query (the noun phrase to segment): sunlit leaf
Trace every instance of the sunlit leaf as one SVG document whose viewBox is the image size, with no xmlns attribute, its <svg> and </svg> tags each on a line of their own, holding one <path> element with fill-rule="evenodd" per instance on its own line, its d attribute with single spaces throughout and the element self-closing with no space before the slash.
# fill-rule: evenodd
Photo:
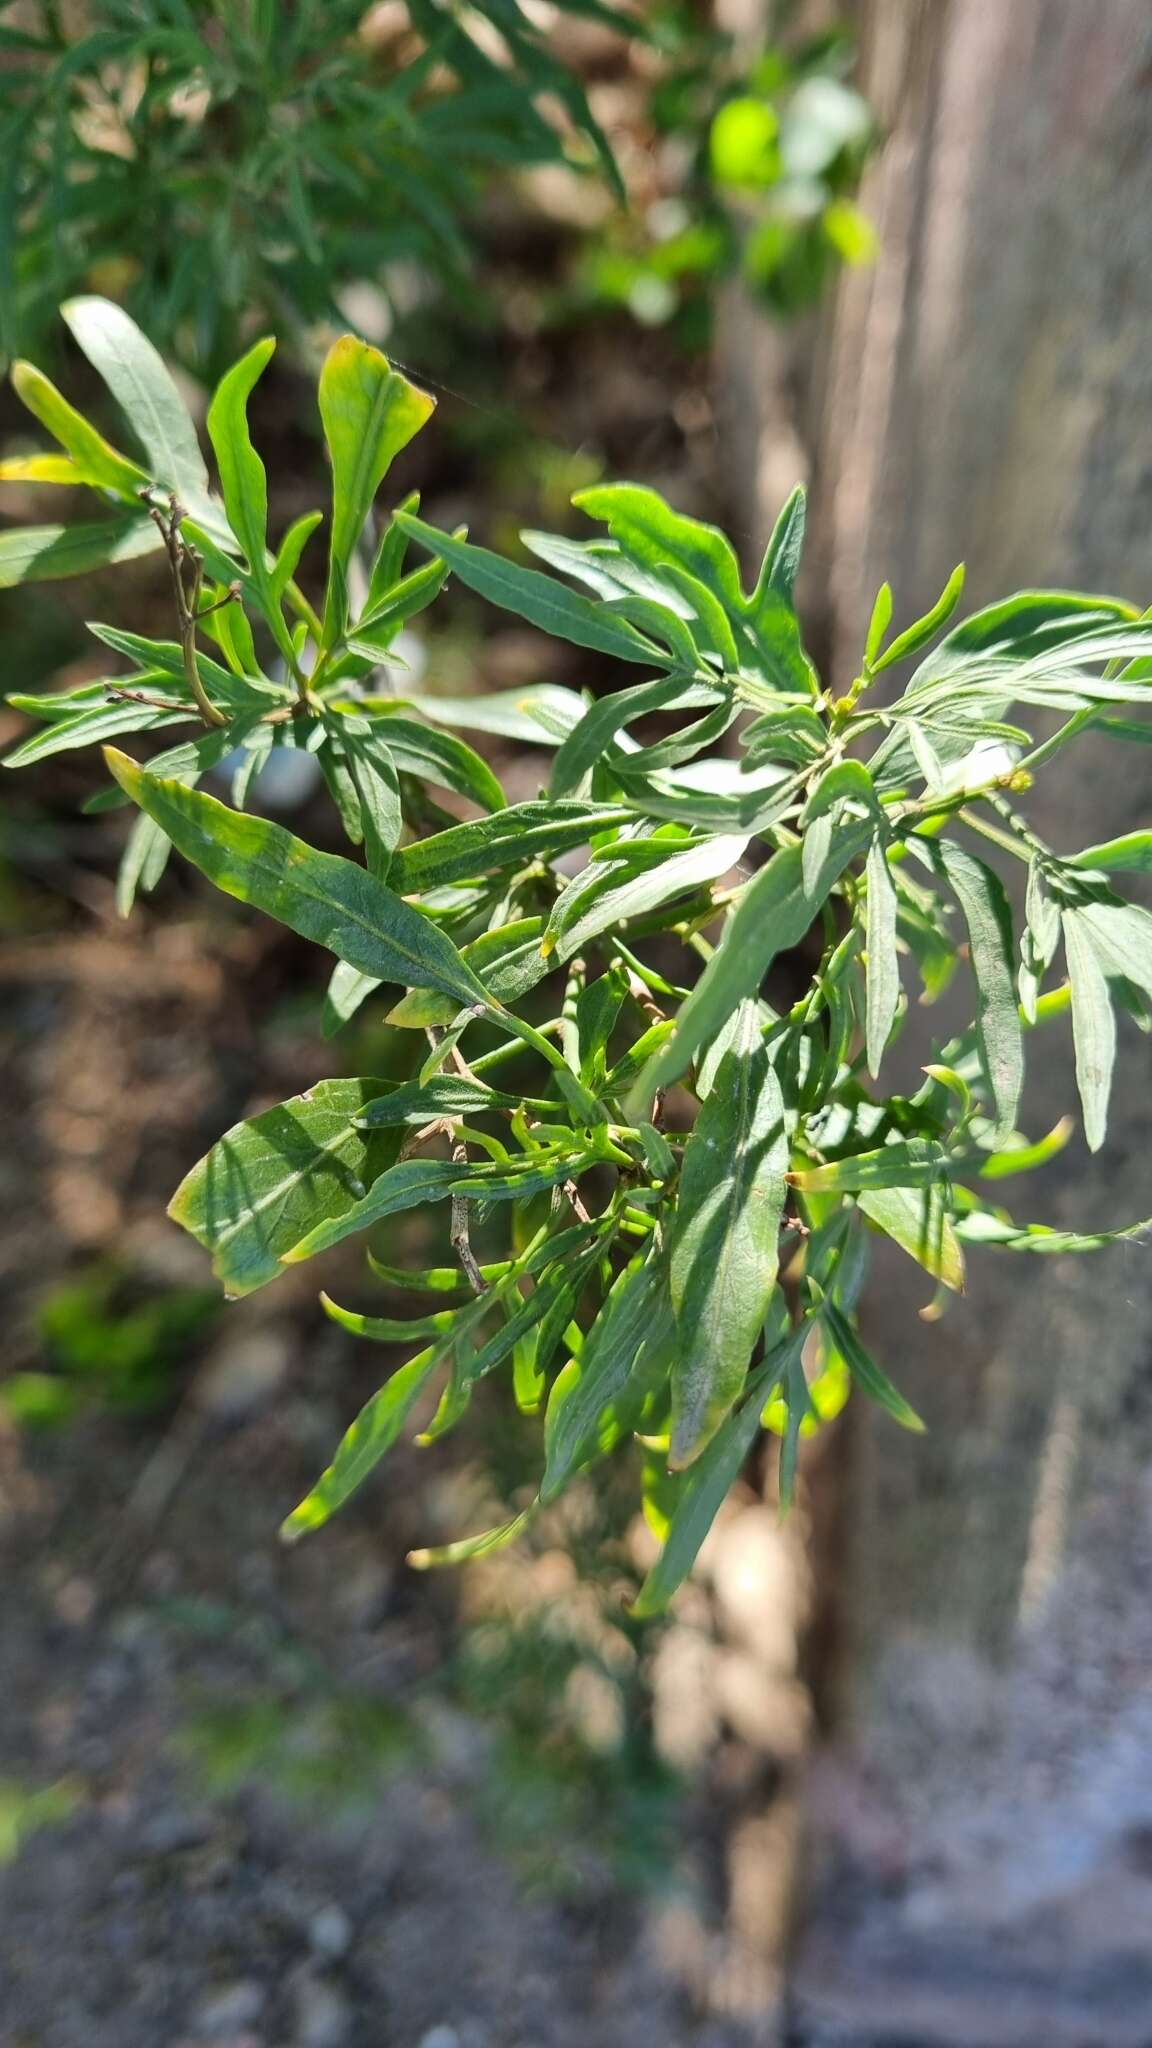
<svg viewBox="0 0 1152 2048">
<path fill-rule="evenodd" d="M 381 483 L 396 456 L 431 417 L 436 401 L 394 370 L 381 352 L 350 334 L 334 342 L 321 371 L 319 397 L 321 417 L 331 460 L 333 500 L 329 571 L 324 617 L 325 642 L 329 645 L 343 632 L 347 618 L 347 576 L 349 564 Z"/>
<path fill-rule="evenodd" d="M 511 611 L 553 636 L 633 662 L 661 665 L 659 649 L 624 621 L 542 573 L 518 566 L 489 551 L 454 538 L 409 515 L 398 515 L 398 523 L 408 535 L 448 564 L 461 581 L 494 604 Z"/>
</svg>

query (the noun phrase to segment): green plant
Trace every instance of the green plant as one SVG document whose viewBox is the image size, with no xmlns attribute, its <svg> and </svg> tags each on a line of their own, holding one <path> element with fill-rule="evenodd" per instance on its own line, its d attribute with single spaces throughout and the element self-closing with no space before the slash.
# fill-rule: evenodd
<svg viewBox="0 0 1152 2048">
<path fill-rule="evenodd" d="M 43 722 L 12 763 L 136 731 L 193 728 L 144 767 L 109 747 L 115 788 L 99 801 L 139 806 L 122 873 L 125 908 L 175 846 L 226 893 L 267 912 L 336 956 L 328 1007 L 336 1024 L 381 984 L 402 992 L 389 1017 L 428 1044 L 410 1079 L 333 1079 L 227 1133 L 178 1189 L 171 1213 L 206 1246 L 230 1296 L 417 1206 L 439 1204 L 455 1260 L 419 1272 L 372 1260 L 385 1285 L 424 1297 L 415 1318 L 324 1307 L 342 1328 L 411 1352 L 370 1401 L 284 1529 L 290 1538 L 320 1527 L 365 1478 L 437 1384 L 442 1390 L 425 1441 L 460 1421 L 480 1377 L 509 1366 L 516 1402 L 545 1416 L 538 1496 L 500 1528 L 417 1557 L 428 1565 L 502 1545 L 592 1462 L 634 1439 L 647 1513 L 667 1539 L 637 1604 L 653 1612 L 679 1584 L 764 1418 L 781 1432 L 781 1494 L 791 1496 L 799 1435 L 840 1406 L 852 1381 L 911 1429 L 919 1420 L 864 1347 L 853 1319 L 873 1231 L 892 1237 L 947 1294 L 962 1289 L 967 1246 L 1044 1254 L 1096 1249 L 1143 1228 L 1075 1234 L 1015 1222 L 997 1203 L 997 1181 L 1050 1158 L 1069 1126 L 1031 1144 L 1017 1129 L 1027 1035 L 1071 1011 L 1086 1141 L 1104 1141 L 1118 1007 L 1152 1022 L 1152 917 L 1117 894 L 1110 876 L 1152 867 L 1152 831 L 1065 856 L 1042 842 L 1018 809 L 1036 775 L 1083 731 L 1147 743 L 1152 620 L 1116 598 L 1027 591 L 951 624 L 964 580 L 958 570 L 930 613 L 891 637 L 892 593 L 879 591 L 858 676 L 838 695 L 820 681 L 804 648 L 793 600 L 805 507 L 799 490 L 785 506 L 750 594 L 727 539 L 634 484 L 594 486 L 576 501 L 605 530 L 586 542 L 525 535 L 545 574 L 424 524 L 409 498 L 386 521 L 356 596 L 351 573 L 384 473 L 433 408 L 377 351 L 347 336 L 331 349 L 319 385 L 333 478 L 325 576 L 312 601 L 294 579 L 319 514 L 269 540 L 264 469 L 247 435 L 246 402 L 273 344 L 259 342 L 222 381 L 207 416 L 223 495 L 213 497 L 194 433 L 159 359 L 122 314 L 89 300 L 69 317 L 136 429 L 148 471 L 108 447 L 32 372 L 17 379 L 85 479 L 121 503 L 114 545 L 71 528 L 48 543 L 7 535 L 1 558 L 32 576 L 156 544 L 169 554 L 181 630 L 170 643 L 94 628 L 137 672 L 18 704 Z M 453 702 L 392 697 L 372 680 L 399 629 L 451 575 L 535 627 L 643 676 L 593 701 L 556 685 Z M 344 826 L 367 865 L 319 851 L 242 808 L 272 747 L 315 750 Z M 905 963 L 930 1002 L 968 954 L 973 1021 L 939 1050 L 911 1095 L 875 1083 L 906 1014 Z M 460 722 L 553 751 L 547 794 L 509 807 L 490 767 L 448 728 Z M 1019 959 L 1009 899 L 989 850 L 1028 871 Z M 238 754 L 232 809 L 194 784 Z M 1036 709 L 1060 713 L 1059 729 L 1039 744 L 1019 718 Z M 873 686 L 916 658 L 910 676 L 885 702 Z M 444 810 L 429 784 L 472 805 L 467 822 Z M 1069 982 L 1044 988 L 1063 937 Z"/>
<path fill-rule="evenodd" d="M 142 1293 L 116 1265 L 96 1263 L 56 1285 L 39 1303 L 34 1320 L 50 1371 L 37 1370 L 11 1375 L 0 1384 L 0 1406 L 18 1422 L 45 1427 L 68 1420 L 85 1406 L 99 1401 L 121 1410 L 148 1411 L 170 1399 L 174 1371 L 193 1343 L 204 1336 L 219 1311 L 218 1298 L 208 1289 L 171 1288 L 160 1293 Z"/>
<path fill-rule="evenodd" d="M 342 288 L 366 279 L 390 294 L 395 267 L 416 264 L 461 284 L 471 268 L 461 228 L 483 183 L 495 173 L 556 160 L 601 170 L 618 191 L 616 166 L 575 74 L 559 62 L 519 0 L 474 0 L 468 8 L 417 0 L 389 13 L 352 0 L 133 0 L 0 6 L 0 150 L 6 170 L 0 191 L 0 346 L 7 354 L 36 345 L 61 296 L 102 284 L 188 365 L 212 375 L 234 356 L 254 314 L 295 334 L 332 316 Z M 639 25 L 594 0 L 559 0 L 565 11 L 605 21 L 623 35 Z"/>
<path fill-rule="evenodd" d="M 648 114 L 666 162 L 683 166 L 676 184 L 645 212 L 616 213 L 580 251 L 576 265 L 577 293 L 594 301 L 624 304 L 640 322 L 655 326 L 681 316 L 697 325 L 717 277 L 737 273 L 776 319 L 793 319 L 815 303 L 837 264 L 866 264 L 875 256 L 875 230 L 856 202 L 857 188 L 877 134 L 867 102 L 848 83 L 854 49 L 843 31 L 808 39 L 795 47 L 773 42 L 750 63 L 727 37 L 689 21 L 666 25 L 661 39 L 671 46 L 665 71 L 650 95 Z"/>
</svg>

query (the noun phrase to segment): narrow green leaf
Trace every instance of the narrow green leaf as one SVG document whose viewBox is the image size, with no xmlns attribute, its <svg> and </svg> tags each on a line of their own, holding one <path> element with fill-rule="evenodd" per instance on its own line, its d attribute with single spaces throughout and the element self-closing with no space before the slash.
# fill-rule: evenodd
<svg viewBox="0 0 1152 2048">
<path fill-rule="evenodd" d="M 552 964 L 541 951 L 542 918 L 519 919 L 482 934 L 461 949 L 462 957 L 492 995 L 508 1006 L 532 989 L 549 973 Z M 450 1025 L 457 1012 L 452 1001 L 425 990 L 413 990 L 387 1012 L 387 1023 L 405 1029 L 426 1029 L 431 1025 Z"/>
<path fill-rule="evenodd" d="M 839 1352 L 846 1362 L 853 1379 L 869 1397 L 875 1401 L 904 1428 L 922 1434 L 926 1425 L 867 1352 L 852 1324 L 830 1299 L 824 1304 L 824 1313 L 830 1334 Z"/>
<path fill-rule="evenodd" d="M 686 680 L 683 676 L 673 675 L 610 693 L 588 707 L 577 726 L 561 743 L 553 768 L 551 795 L 556 800 L 579 793 L 594 768 L 601 762 L 617 734 L 633 719 L 652 712 L 717 703 L 717 693 Z"/>
<path fill-rule="evenodd" d="M 626 919 L 642 916 L 683 894 L 718 879 L 737 864 L 748 842 L 745 837 L 728 835 L 707 839 L 677 852 L 671 844 L 664 860 L 637 873 L 625 860 L 598 856 L 562 891 L 553 908 L 542 945 L 561 962 L 576 956 L 594 939 L 619 926 Z"/>
<path fill-rule="evenodd" d="M 535 1512 L 535 1503 L 505 1523 L 468 1538 L 464 1538 L 445 1545 L 416 1549 L 409 1552 L 406 1561 L 413 1570 L 426 1570 L 453 1566 L 491 1555 L 517 1540 L 529 1525 Z"/>
<path fill-rule="evenodd" d="M 873 781 L 868 769 L 863 763 L 851 759 L 838 761 L 821 776 L 806 803 L 801 818 L 801 827 L 804 831 L 819 818 L 830 815 L 841 803 L 852 802 L 865 809 L 876 813 L 877 800 Z"/>
<path fill-rule="evenodd" d="M 29 362 L 17 361 L 11 369 L 11 381 L 20 400 L 70 455 L 80 482 L 115 492 L 119 496 L 134 502 L 149 479 L 147 473 L 118 452 L 81 414 L 74 409 L 44 374 Z"/>
<path fill-rule="evenodd" d="M 386 1343 L 405 1343 L 423 1337 L 444 1337 L 450 1335 L 462 1310 L 451 1308 L 432 1312 L 420 1317 L 379 1317 L 345 1309 L 322 1290 L 319 1299 L 325 1314 L 348 1333 L 370 1341 Z"/>
<path fill-rule="evenodd" d="M 374 734 L 363 737 L 348 731 L 344 739 L 344 750 L 356 789 L 367 864 L 373 875 L 382 880 L 389 874 L 393 856 L 402 834 L 404 823 L 398 772 L 392 753 L 385 741 Z"/>
<path fill-rule="evenodd" d="M 653 489 L 628 483 L 595 486 L 575 493 L 572 503 L 592 518 L 606 523 L 614 540 L 635 562 L 658 576 L 671 565 L 678 565 L 708 590 L 715 593 L 730 616 L 739 618 L 745 609 L 737 559 L 728 540 L 720 529 L 676 513 Z"/>
<path fill-rule="evenodd" d="M 247 400 L 275 351 L 275 340 L 267 338 L 258 341 L 227 373 L 218 386 L 208 410 L 207 425 L 217 462 L 226 513 L 246 558 L 250 572 L 259 587 L 268 585 L 266 565 L 268 506 L 266 470 L 251 441 L 247 417 Z"/>
<path fill-rule="evenodd" d="M 681 1583 L 686 1579 L 727 1495 L 737 1479 L 761 1427 L 761 1411 L 766 1393 L 784 1376 L 792 1359 L 798 1359 L 811 1328 L 811 1317 L 770 1354 L 761 1368 L 747 1381 L 747 1398 L 723 1423 L 686 1474 L 664 1547 L 646 1578 L 631 1611 L 636 1618 L 648 1618 L 662 1612 Z"/>
<path fill-rule="evenodd" d="M 796 485 L 778 516 L 764 556 L 755 592 L 748 607 L 754 618 L 760 611 L 768 593 L 772 593 L 789 607 L 793 607 L 795 582 L 798 574 L 806 523 L 806 491 L 802 485 Z"/>
<path fill-rule="evenodd" d="M 679 1013 L 673 1035 L 640 1078 L 630 1098 L 634 1114 L 641 1115 L 651 1095 L 681 1076 L 702 1045 L 714 1035 L 742 1000 L 755 992 L 777 954 L 799 943 L 845 866 L 868 843 L 874 829 L 871 820 L 851 821 L 836 825 L 822 870 L 805 885 L 800 847 L 781 849 L 747 886 L 726 928 L 721 943 Z"/>
<path fill-rule="evenodd" d="M 788 1181 L 805 1193 L 832 1193 L 894 1188 L 927 1188 L 941 1179 L 947 1169 L 948 1155 L 945 1147 L 935 1139 L 895 1140 L 879 1148 L 817 1166 L 803 1168 L 787 1174 Z"/>
<path fill-rule="evenodd" d="M 373 732 L 385 743 L 398 770 L 463 794 L 489 813 L 504 808 L 507 802 L 500 783 L 486 762 L 464 742 L 449 733 L 441 732 L 397 712 L 377 717 L 375 707 L 349 702 L 348 713 L 365 711 Z M 343 713 L 344 707 L 337 701 L 333 708 Z"/>
<path fill-rule="evenodd" d="M 404 895 L 437 889 L 454 882 L 490 875 L 510 867 L 527 866 L 534 858 L 554 856 L 588 842 L 594 834 L 631 821 L 631 813 L 619 806 L 566 802 L 535 802 L 506 807 L 490 817 L 456 826 L 405 847 L 394 855 L 391 873 L 392 886 Z"/>
<path fill-rule="evenodd" d="M 541 1109 L 549 1106 L 518 1095 L 504 1094 L 466 1075 L 438 1075 L 423 1085 L 413 1082 L 403 1083 L 365 1105 L 361 1120 L 364 1128 L 390 1128 L 405 1124 L 424 1124 L 443 1117 L 471 1117 L 499 1110 L 511 1110 L 524 1106 Z"/>
<path fill-rule="evenodd" d="M 634 1261 L 614 1282 L 577 1358 L 569 1360 L 553 1386 L 545 1416 L 546 1468 L 539 1495 L 545 1505 L 556 1499 L 570 1478 L 602 1445 L 603 1436 L 616 1439 L 617 1405 L 625 1400 L 628 1383 L 644 1347 L 652 1342 L 656 1305 L 665 1291 L 665 1269 L 658 1257 Z"/>
<path fill-rule="evenodd" d="M 937 1184 L 918 1191 L 904 1187 L 869 1189 L 860 1193 L 856 1201 L 860 1210 L 934 1277 L 954 1292 L 964 1292 L 965 1272 L 962 1250 L 946 1208 L 942 1188 Z"/>
<path fill-rule="evenodd" d="M 171 1201 L 168 1214 L 212 1254 L 214 1272 L 229 1297 L 248 1294 L 281 1274 L 281 1258 L 323 1219 L 344 1213 L 358 1201 L 396 1150 L 396 1138 L 380 1138 L 359 1128 L 356 1120 L 367 1104 L 379 1095 L 382 1084 L 372 1079 L 328 1080 L 260 1115 L 234 1125 L 184 1179 Z"/>
<path fill-rule="evenodd" d="M 261 909 L 366 974 L 411 987 L 437 989 L 464 1004 L 489 1005 L 488 994 L 443 932 L 354 862 L 316 850 L 271 822 L 236 812 L 205 794 L 149 774 L 111 747 L 104 752 L 108 767 L 122 787 L 169 834 L 177 848 L 224 892 Z"/>
<path fill-rule="evenodd" d="M 1045 866 L 1034 856 L 1030 861 L 1025 903 L 1025 927 L 1021 945 L 1021 965 L 1018 977 L 1020 1001 L 1026 1018 L 1030 1024 L 1035 1022 L 1041 985 L 1055 953 L 1060 937 L 1060 910 L 1048 893 Z"/>
<path fill-rule="evenodd" d="M 291 1543 L 323 1525 L 347 1500 L 396 1441 L 438 1362 L 439 1350 L 432 1348 L 420 1353 L 392 1375 L 367 1404 L 341 1440 L 331 1464 L 283 1524 L 280 1533 L 283 1541 Z"/>
<path fill-rule="evenodd" d="M 1071 992 L 1077 1085 L 1083 1110 L 1085 1138 L 1091 1152 L 1099 1150 L 1106 1132 L 1109 1100 L 1116 1052 L 1116 1025 L 1107 981 L 1093 944 L 1091 928 L 1076 911 L 1065 911 L 1062 922 Z"/>
<path fill-rule="evenodd" d="M 897 1012 L 900 992 L 900 978 L 896 939 L 897 898 L 883 841 L 878 835 L 869 848 L 866 870 L 867 884 L 865 927 L 867 953 L 866 972 L 866 1055 L 868 1071 L 875 1078 L 878 1074 Z"/>
<path fill-rule="evenodd" d="M 350 334 L 335 341 L 321 370 L 319 396 L 321 418 L 331 458 L 333 498 L 329 574 L 324 611 L 325 645 L 331 645 L 343 633 L 347 618 L 347 570 L 379 487 L 394 458 L 424 426 L 436 402 L 391 367 L 383 353 Z"/>
<path fill-rule="evenodd" d="M 99 297 L 89 296 L 69 300 L 60 310 L 77 343 L 116 399 L 147 455 L 154 480 L 176 494 L 184 509 L 198 519 L 219 523 L 219 510 L 210 497 L 208 474 L 192 420 L 173 379 L 157 350 L 121 307 Z"/>
<path fill-rule="evenodd" d="M 776 1281 L 780 1221 L 785 1201 L 788 1148 L 780 1086 L 763 1041 L 755 1004 L 745 1003 L 735 1035 L 685 1148 L 678 1204 L 670 1241 L 670 1285 L 680 1339 L 673 1374 L 673 1420 L 669 1466 L 679 1470 L 698 1457 L 738 1398 Z"/>
<path fill-rule="evenodd" d="M 1145 830 L 1133 832 L 1088 848 L 1068 858 L 1068 864 L 1077 868 L 1095 870 L 1129 870 L 1147 873 L 1152 871 L 1152 831 Z"/>
<path fill-rule="evenodd" d="M 897 635 L 884 652 L 871 661 L 872 672 L 876 674 L 908 657 L 935 638 L 955 610 L 963 590 L 965 578 L 965 566 L 961 563 L 952 573 L 939 598 L 928 613 Z"/>
<path fill-rule="evenodd" d="M 865 667 L 874 669 L 886 633 L 891 621 L 893 609 L 893 597 L 890 585 L 885 581 L 879 588 L 874 604 L 866 637 L 864 655 Z"/>
<path fill-rule="evenodd" d="M 182 647 L 175 641 L 155 640 L 94 621 L 87 621 L 88 631 L 105 644 L 126 656 L 152 682 L 159 671 L 169 677 L 162 694 L 172 696 L 172 684 L 192 702 L 186 679 Z M 228 710 L 266 709 L 286 702 L 286 691 L 263 678 L 254 661 L 250 673 L 235 675 L 202 651 L 198 653 L 199 675 L 210 695 Z"/>
<path fill-rule="evenodd" d="M 996 1180 L 1035 1170 L 1046 1164 L 1064 1149 L 1075 1128 L 1074 1119 L 1065 1115 L 1045 1137 L 1031 1144 L 1011 1145 L 999 1152 L 992 1154 L 980 1168 L 980 1178 Z"/>
<path fill-rule="evenodd" d="M 284 536 L 271 569 L 269 580 L 272 595 L 277 602 L 283 598 L 295 574 L 307 542 L 323 522 L 323 513 L 317 511 L 300 515 L 290 526 Z"/>
<path fill-rule="evenodd" d="M 506 1170 L 487 1165 L 461 1165 L 449 1160 L 415 1159 L 404 1161 L 381 1174 L 367 1194 L 344 1212 L 318 1225 L 284 1255 L 284 1263 L 293 1264 L 305 1261 L 394 1214 L 427 1202 L 443 1200 L 454 1193 L 484 1201 L 526 1198 L 557 1185 L 579 1173 L 583 1162 L 573 1155 L 558 1160 L 546 1155 L 542 1164 L 534 1157 Z"/>
<path fill-rule="evenodd" d="M 34 582 L 65 579 L 157 551 L 164 543 L 152 521 L 143 515 L 70 526 L 54 525 L 13 529 L 0 534 L 0 590 Z"/>
<path fill-rule="evenodd" d="M 1088 1253 L 1110 1248 L 1118 1243 L 1143 1240 L 1152 1228 L 1152 1217 L 1117 1230 L 1087 1233 L 1066 1232 L 1035 1224 L 1019 1226 L 1001 1211 L 976 1210 L 962 1217 L 956 1228 L 965 1241 L 986 1248 L 1051 1256 Z"/>
<path fill-rule="evenodd" d="M 998 877 L 984 863 L 953 842 L 944 839 L 936 844 L 936 856 L 960 903 L 969 932 L 971 962 L 977 990 L 976 1027 L 983 1065 L 996 1109 L 998 1129 L 1005 1136 L 1014 1128 L 1023 1078 L 1023 1040 L 1014 984 L 1012 914 L 1006 893 Z"/>
<path fill-rule="evenodd" d="M 191 704 L 186 712 L 160 712 L 138 703 L 112 703 L 98 706 L 70 718 L 54 720 L 27 738 L 5 758 L 3 766 L 18 768 L 63 752 L 98 743 L 127 732 L 159 729 L 195 720 L 197 714 Z"/>
<path fill-rule="evenodd" d="M 550 577 L 507 561 L 490 551 L 453 538 L 409 515 L 397 515 L 397 522 L 415 541 L 446 562 L 463 583 L 491 602 L 514 613 L 554 637 L 645 665 L 664 665 L 661 650 L 624 621 Z"/>
</svg>

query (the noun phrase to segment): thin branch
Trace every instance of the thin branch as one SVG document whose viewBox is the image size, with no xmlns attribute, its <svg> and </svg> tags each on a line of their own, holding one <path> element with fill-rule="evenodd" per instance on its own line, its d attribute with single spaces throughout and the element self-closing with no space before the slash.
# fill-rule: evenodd
<svg viewBox="0 0 1152 2048">
<path fill-rule="evenodd" d="M 170 567 L 179 623 L 185 677 L 196 705 L 205 724 L 215 728 L 225 727 L 229 721 L 208 696 L 199 673 L 196 646 L 197 621 L 203 573 L 202 558 L 186 548 L 180 533 L 182 509 L 174 495 L 167 514 L 149 500 L 148 510 L 163 539 Z M 184 567 L 186 560 L 192 563 L 191 598 L 185 590 Z"/>
<path fill-rule="evenodd" d="M 471 1203 L 468 1199 L 454 1194 L 451 1201 L 450 1242 L 474 1294 L 481 1295 L 487 1291 L 487 1284 L 473 1253 L 470 1240 Z M 461 1143 L 453 1146 L 453 1161 L 463 1164 L 468 1164 L 467 1146 Z"/>
</svg>

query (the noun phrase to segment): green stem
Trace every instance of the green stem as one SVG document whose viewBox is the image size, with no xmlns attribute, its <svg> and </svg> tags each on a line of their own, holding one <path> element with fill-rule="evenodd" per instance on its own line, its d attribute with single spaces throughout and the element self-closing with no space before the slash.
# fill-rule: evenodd
<svg viewBox="0 0 1152 2048">
<path fill-rule="evenodd" d="M 572 1109 L 589 1125 L 596 1126 L 606 1121 L 603 1108 L 572 1072 L 563 1054 L 537 1030 L 513 1012 L 494 1001 L 489 1009 L 493 1019 L 537 1053 L 556 1073 L 558 1086 Z"/>
<path fill-rule="evenodd" d="M 1029 848 L 1005 832 L 976 816 L 965 807 L 957 813 L 960 822 L 1003 850 L 1026 864 L 1030 862 L 1032 856 Z"/>
<path fill-rule="evenodd" d="M 1103 707 L 1094 704 L 1084 707 L 1076 713 L 1053 735 L 1020 761 L 1017 772 L 1033 773 L 1066 744 L 1088 727 Z"/>
</svg>

